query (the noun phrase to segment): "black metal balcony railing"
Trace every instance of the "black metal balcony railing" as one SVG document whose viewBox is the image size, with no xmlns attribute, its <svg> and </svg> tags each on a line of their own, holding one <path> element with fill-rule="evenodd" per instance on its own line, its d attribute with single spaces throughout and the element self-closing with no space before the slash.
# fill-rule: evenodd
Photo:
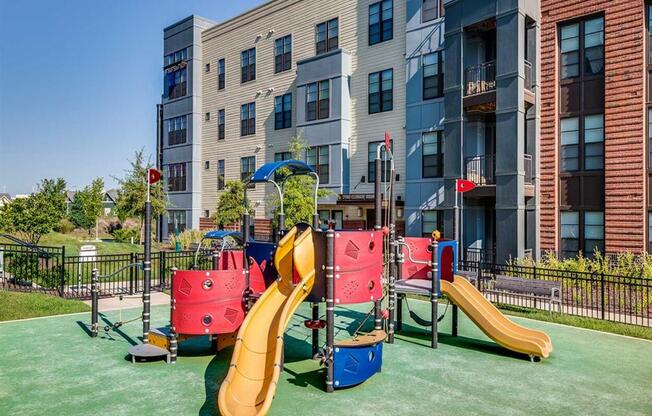
<svg viewBox="0 0 652 416">
<path fill-rule="evenodd" d="M 495 155 L 491 154 L 492 155 L 482 155 L 471 157 L 466 159 L 466 179 L 471 181 L 480 186 L 495 185 Z"/>
<path fill-rule="evenodd" d="M 495 61 L 483 63 L 465 68 L 465 96 L 470 96 L 487 92 L 492 91 L 496 89 L 496 70 Z"/>
<path fill-rule="evenodd" d="M 489 155 L 480 155 L 467 158 L 465 162 L 466 173 L 465 177 L 479 186 L 495 185 L 495 181 L 496 161 L 495 154 L 491 154 Z M 533 184 L 533 161 L 532 156 L 528 154 L 524 154 L 524 182 L 529 185 Z"/>
<path fill-rule="evenodd" d="M 529 61 L 525 60 L 524 63 L 524 85 L 525 89 L 532 91 L 533 87 L 533 70 L 532 65 Z"/>
</svg>

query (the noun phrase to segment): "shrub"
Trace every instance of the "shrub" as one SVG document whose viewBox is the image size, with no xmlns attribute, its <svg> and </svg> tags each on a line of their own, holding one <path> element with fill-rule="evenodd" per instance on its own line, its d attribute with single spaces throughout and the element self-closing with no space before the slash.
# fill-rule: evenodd
<svg viewBox="0 0 652 416">
<path fill-rule="evenodd" d="M 65 218 L 60 220 L 56 230 L 57 231 L 64 234 L 68 234 L 75 230 L 75 226 L 69 219 Z"/>
<path fill-rule="evenodd" d="M 111 221 L 106 227 L 107 232 L 112 235 L 113 235 L 115 231 L 120 230 L 123 228 L 122 223 L 118 221 Z"/>
<path fill-rule="evenodd" d="M 138 241 L 139 237 L 139 229 L 120 228 L 115 230 L 112 234 L 116 242 L 127 243 L 132 243 L 132 237 L 134 241 Z"/>
<path fill-rule="evenodd" d="M 188 250 L 192 244 L 200 244 L 204 235 L 201 231 L 193 229 L 183 230 L 177 237 L 175 234 L 170 234 L 168 238 L 170 243 L 171 248 L 174 249 L 176 246 L 177 241 L 179 241 L 182 248 L 182 250 Z"/>
</svg>

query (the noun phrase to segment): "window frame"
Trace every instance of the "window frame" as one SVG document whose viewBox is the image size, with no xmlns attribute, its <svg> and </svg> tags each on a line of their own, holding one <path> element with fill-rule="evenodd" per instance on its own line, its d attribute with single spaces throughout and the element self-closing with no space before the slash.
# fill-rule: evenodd
<svg viewBox="0 0 652 416">
<path fill-rule="evenodd" d="M 432 237 L 432 232 L 436 230 L 443 232 L 444 224 L 444 210 L 440 209 L 429 209 L 425 210 L 421 210 L 421 237 Z M 434 221 L 430 220 L 425 222 L 425 213 L 435 213 L 436 217 Z M 429 224 L 434 224 L 435 228 L 427 233 L 425 230 L 426 223 Z"/>
<path fill-rule="evenodd" d="M 559 41 L 558 47 L 559 51 L 559 82 L 569 82 L 596 77 L 604 77 L 605 71 L 605 19 L 603 14 L 597 14 L 559 23 L 557 29 L 557 33 Z M 588 36 L 601 32 L 602 36 L 600 45 L 586 47 L 587 37 L 586 24 L 597 20 L 602 20 L 602 30 L 588 33 Z M 587 56 L 586 51 L 595 49 L 596 48 L 601 48 L 601 58 L 597 59 L 602 61 L 601 69 L 597 72 L 586 72 L 589 64 L 587 60 L 592 61 Z M 577 48 L 564 51 L 564 41 L 576 38 Z M 564 29 L 577 25 L 577 36 L 569 37 L 564 37 Z M 564 57 L 573 53 L 577 55 L 576 62 L 569 64 L 564 64 Z M 577 66 L 577 71 L 575 75 L 565 75 L 564 72 L 567 66 Z"/>
<path fill-rule="evenodd" d="M 595 172 L 604 171 L 605 161 L 605 130 L 604 113 L 591 113 L 566 117 L 560 117 L 559 128 L 559 169 L 560 173 Z M 602 127 L 589 129 L 587 126 L 586 120 L 596 117 L 601 117 L 602 121 Z M 601 139 L 596 141 L 587 141 L 587 130 L 601 130 Z M 601 157 L 601 168 L 587 168 L 587 160 L 590 158 L 596 158 Z M 564 135 L 571 132 L 575 132 L 577 136 L 577 142 L 570 144 L 564 144 Z M 565 121 L 575 120 L 577 120 L 577 130 L 562 130 Z M 564 164 L 566 159 L 576 159 L 577 169 L 565 169 Z M 565 150 L 575 148 L 575 155 L 564 157 Z M 589 154 L 589 147 L 600 148 L 600 154 Z M 597 144 L 601 144 L 598 146 L 593 146 Z"/>
<path fill-rule="evenodd" d="M 306 121 L 313 121 L 326 119 L 330 118 L 330 81 L 329 79 L 323 80 L 306 84 L 305 88 L 306 92 L 306 111 L 305 113 Z M 327 97 L 323 98 L 324 91 L 327 91 Z M 315 98 L 314 102 L 310 97 L 311 93 Z M 325 86 L 328 88 L 323 88 Z"/>
<path fill-rule="evenodd" d="M 187 143 L 187 115 L 183 115 L 165 120 L 166 126 L 167 135 L 168 143 L 168 147 L 172 147 L 185 144 Z M 179 128 L 177 130 L 177 124 Z"/>
<path fill-rule="evenodd" d="M 178 226 L 179 232 L 183 232 L 187 226 L 187 218 L 185 210 L 167 210 L 168 222 L 168 233 L 171 233 L 175 232 Z M 183 219 L 183 223 L 182 221 L 175 222 L 176 219 Z"/>
<path fill-rule="evenodd" d="M 255 101 L 248 103 L 242 104 L 240 113 L 241 117 L 240 133 L 241 137 L 251 136 L 256 134 L 256 105 Z M 251 116 L 253 112 L 253 117 Z"/>
<path fill-rule="evenodd" d="M 437 51 L 422 55 L 421 69 L 422 71 L 422 100 L 425 101 L 440 98 L 444 96 L 444 54 L 442 50 Z M 431 66 L 436 66 L 436 73 L 433 75 L 426 75 L 426 68 Z M 426 58 L 431 56 L 434 56 L 437 61 L 433 64 L 426 65 Z M 425 87 L 429 80 L 436 80 L 436 87 Z M 426 91 L 432 90 L 433 88 L 437 88 L 435 95 L 431 96 L 427 95 Z"/>
<path fill-rule="evenodd" d="M 293 35 L 289 34 L 282 37 L 275 39 L 274 48 L 274 58 L 275 74 L 281 73 L 292 69 L 292 36 Z M 279 41 L 280 43 L 281 52 L 279 55 Z M 288 39 L 289 41 L 289 50 L 287 50 L 288 46 Z"/>
<path fill-rule="evenodd" d="M 422 178 L 426 179 L 433 178 L 442 178 L 443 176 L 444 153 L 443 134 L 443 130 L 434 130 L 436 131 L 423 132 L 421 139 L 421 149 L 422 157 L 421 170 Z M 436 145 L 437 152 L 432 154 L 425 154 L 426 145 L 432 145 L 432 144 Z M 425 141 L 426 137 L 431 135 L 435 135 L 436 141 L 435 143 L 426 143 Z M 426 175 L 426 167 L 430 168 L 435 167 L 436 171 L 435 175 Z M 433 155 L 436 162 L 426 166 L 426 157 L 432 157 Z"/>
<path fill-rule="evenodd" d="M 217 76 L 218 90 L 224 90 L 225 88 L 225 75 L 226 69 L 225 62 L 225 58 L 222 58 L 218 60 L 218 74 Z"/>
<path fill-rule="evenodd" d="M 367 143 L 368 151 L 368 157 L 367 180 L 368 183 L 375 183 L 375 160 L 377 145 L 385 142 L 383 141 L 373 141 Z M 391 177 L 391 160 L 387 160 L 385 163 L 385 154 L 386 150 L 384 148 L 381 152 L 381 170 L 385 164 L 383 175 L 381 179 L 383 183 L 387 183 Z M 390 142 L 390 149 L 393 155 L 393 138 Z M 371 157 L 373 153 L 373 159 Z"/>
<path fill-rule="evenodd" d="M 375 114 L 393 111 L 393 97 L 394 99 L 393 90 L 394 85 L 393 74 L 393 67 L 379 71 L 370 73 L 368 77 L 368 114 Z M 372 85 L 378 84 L 378 92 L 372 92 Z M 385 82 L 388 81 L 392 84 L 389 89 L 385 90 Z M 374 77 L 378 78 L 378 82 L 371 82 Z M 385 79 L 386 74 L 390 75 L 389 80 Z M 389 102 L 388 108 L 384 107 L 387 102 Z M 376 110 L 375 104 L 378 106 Z"/>
<path fill-rule="evenodd" d="M 381 0 L 369 5 L 368 22 L 368 45 L 371 46 L 379 44 L 393 39 L 393 32 L 394 27 L 393 22 L 394 13 L 393 0 Z M 391 15 L 389 18 L 384 18 L 385 5 L 389 3 L 389 8 Z M 372 15 L 378 15 L 378 23 L 372 23 Z M 372 34 L 376 30 L 375 27 L 377 27 L 378 37 L 377 39 L 372 39 Z M 372 14 L 373 8 L 378 8 L 377 12 Z"/>
<path fill-rule="evenodd" d="M 217 122 L 218 128 L 218 140 L 224 140 L 225 138 L 225 109 L 222 109 L 218 110 Z"/>
<path fill-rule="evenodd" d="M 256 80 L 256 47 L 251 48 L 241 52 L 241 84 L 251 82 Z"/>
<path fill-rule="evenodd" d="M 217 162 L 217 190 L 224 190 L 226 181 L 225 180 L 225 159 L 219 159 Z"/>
<path fill-rule="evenodd" d="M 306 150 L 306 163 L 313 168 L 318 175 L 320 184 L 330 184 L 330 145 L 319 145 L 317 146 L 312 146 Z M 313 164 L 310 163 L 310 157 L 314 158 L 315 163 Z M 326 163 L 323 163 L 322 157 L 326 157 Z M 321 153 L 325 148 L 325 155 Z"/>
<path fill-rule="evenodd" d="M 583 210 L 560 210 L 559 219 L 559 228 L 560 254 L 562 258 L 572 258 L 577 256 L 581 252 L 586 257 L 592 257 L 594 253 L 593 248 L 597 246 L 601 253 L 605 255 L 605 217 L 604 210 L 585 209 Z M 564 226 L 575 227 L 576 238 L 564 237 Z M 593 228 L 600 228 L 601 238 L 598 239 L 587 236 L 587 231 Z M 591 224 L 587 221 L 592 214 L 599 214 L 601 218 L 601 223 Z M 564 223 L 564 216 L 569 217 L 572 213 L 577 219 L 576 223 Z M 571 250 L 565 249 L 565 242 L 573 241 L 578 250 Z"/>
<path fill-rule="evenodd" d="M 440 18 L 444 16 L 444 11 L 445 9 L 443 4 L 443 0 L 434 0 L 435 7 L 430 7 L 426 9 L 425 6 L 426 3 L 433 2 L 433 0 L 422 0 L 421 7 L 421 23 L 429 22 Z M 426 16 L 425 10 L 435 10 L 434 16 L 428 18 L 424 17 Z"/>
<path fill-rule="evenodd" d="M 256 156 L 245 156 L 240 158 L 240 180 L 244 183 L 255 173 L 256 169 Z M 255 188 L 255 184 L 250 182 L 248 185 L 248 188 Z M 242 169 L 247 166 L 248 170 Z"/>
<path fill-rule="evenodd" d="M 274 97 L 274 130 L 280 130 L 290 128 L 292 127 L 292 92 Z M 280 101 L 280 107 L 278 106 Z"/>
<path fill-rule="evenodd" d="M 168 174 L 167 189 L 169 193 L 176 192 L 185 192 L 187 189 L 187 167 L 185 161 L 180 163 L 174 163 L 167 165 Z"/>
<path fill-rule="evenodd" d="M 339 48 L 339 18 L 337 17 L 319 23 L 315 25 L 315 45 L 316 55 L 324 54 Z M 319 40 L 322 33 L 325 39 Z M 335 31 L 335 36 L 332 36 L 333 30 Z"/>
</svg>

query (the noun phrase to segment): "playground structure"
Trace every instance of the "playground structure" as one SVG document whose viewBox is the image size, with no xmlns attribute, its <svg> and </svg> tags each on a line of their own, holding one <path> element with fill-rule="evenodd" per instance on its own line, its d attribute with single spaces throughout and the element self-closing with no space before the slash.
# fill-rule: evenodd
<svg viewBox="0 0 652 416">
<path fill-rule="evenodd" d="M 431 304 L 430 321 L 409 312 L 418 324 L 431 328 L 431 348 L 437 348 L 437 324 L 452 307 L 453 336 L 457 335 L 458 307 L 489 337 L 504 347 L 535 358 L 547 358 L 553 349 L 547 334 L 516 325 L 499 312 L 477 289 L 462 277 L 456 275 L 458 248 L 456 240 L 404 237 L 396 236 L 393 162 L 388 144 L 378 144 L 376 155 L 375 207 L 377 214 L 389 207 L 385 225 L 378 214 L 373 230 L 318 230 L 317 206 L 318 175 L 303 162 L 292 160 L 266 164 L 254 173 L 249 183 L 270 182 L 281 196 L 276 243 L 263 243 L 250 240 L 249 213 L 245 210 L 239 240 L 242 248 L 214 248 L 212 270 L 173 271 L 170 327 L 149 331 L 149 293 L 143 295 L 143 343 L 128 350 L 134 361 L 163 356 L 174 363 L 177 356 L 177 343 L 194 336 L 211 336 L 214 352 L 235 345 L 227 376 L 220 386 L 218 404 L 222 415 L 264 415 L 269 410 L 283 366 L 283 335 L 290 319 L 302 302 L 311 302 L 312 317 L 304 323 L 312 332 L 312 356 L 326 366 L 325 391 L 361 384 L 382 369 L 383 342 L 394 343 L 395 330 L 402 330 L 402 307 L 410 294 L 428 296 Z M 295 175 L 315 176 L 315 208 L 312 227 L 301 223 L 286 232 L 283 199 L 284 180 Z M 354 332 L 351 339 L 335 341 L 335 310 L 339 306 L 373 302 L 373 330 L 367 333 Z M 383 192 L 381 152 L 385 149 L 385 163 L 392 163 L 388 188 Z M 439 316 L 439 298 L 446 295 L 448 301 L 443 315 Z M 227 238 L 230 232 L 217 231 L 207 234 L 209 238 Z M 320 349 L 319 330 L 326 330 L 325 345 Z M 326 303 L 325 319 L 320 319 L 320 303 Z M 275 176 L 280 172 L 285 172 L 278 184 Z"/>
</svg>

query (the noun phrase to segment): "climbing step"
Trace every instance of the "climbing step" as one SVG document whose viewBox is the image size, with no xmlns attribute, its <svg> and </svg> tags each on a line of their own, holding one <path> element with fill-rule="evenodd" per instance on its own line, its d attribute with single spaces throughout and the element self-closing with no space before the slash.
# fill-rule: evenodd
<svg viewBox="0 0 652 416">
<path fill-rule="evenodd" d="M 128 352 L 132 358 L 132 363 L 152 360 L 157 359 L 165 358 L 166 362 L 170 364 L 170 352 L 166 349 L 150 344 L 139 344 L 129 348 Z"/>
</svg>

